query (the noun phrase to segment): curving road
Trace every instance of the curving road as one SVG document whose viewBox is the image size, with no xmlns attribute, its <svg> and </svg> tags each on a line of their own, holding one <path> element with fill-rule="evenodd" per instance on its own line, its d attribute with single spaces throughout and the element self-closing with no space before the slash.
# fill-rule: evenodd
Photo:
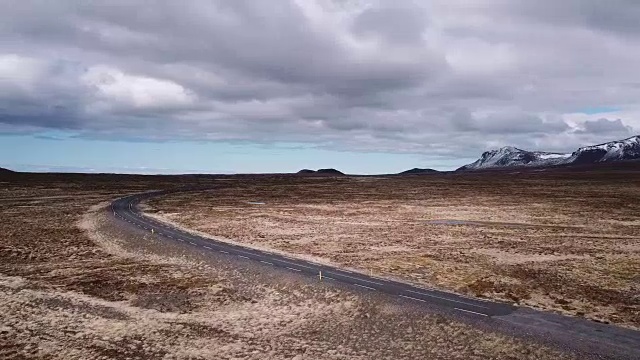
<svg viewBox="0 0 640 360">
<path fill-rule="evenodd" d="M 323 279 L 337 281 L 372 291 L 379 291 L 419 302 L 426 302 L 448 307 L 458 311 L 481 316 L 493 316 L 511 314 L 515 308 L 510 305 L 497 302 L 480 300 L 442 291 L 417 287 L 409 284 L 366 275 L 341 269 L 251 248 L 234 245 L 188 233 L 169 225 L 143 215 L 135 206 L 143 199 L 161 194 L 161 191 L 130 196 L 116 200 L 112 204 L 112 210 L 115 216 L 131 224 L 147 231 L 153 231 L 158 236 L 190 245 L 206 251 L 211 251 L 235 256 L 239 258 L 257 261 L 267 265 L 283 268 L 293 272 L 319 277 Z"/>
<path fill-rule="evenodd" d="M 344 283 L 368 291 L 377 291 L 418 303 L 443 306 L 479 320 L 486 319 L 498 321 L 500 326 L 541 338 L 547 339 L 565 346 L 608 358 L 640 359 L 640 332 L 633 330 L 562 315 L 515 306 L 501 302 L 477 299 L 438 290 L 419 287 L 406 283 L 385 279 L 269 252 L 227 243 L 189 233 L 144 215 L 136 206 L 141 200 L 169 193 L 165 191 L 156 191 L 119 198 L 111 203 L 111 210 L 116 218 L 142 230 L 151 232 L 160 237 L 198 248 L 203 251 L 217 252 L 248 261 L 256 261 L 268 266 L 278 267 L 296 273 Z"/>
</svg>

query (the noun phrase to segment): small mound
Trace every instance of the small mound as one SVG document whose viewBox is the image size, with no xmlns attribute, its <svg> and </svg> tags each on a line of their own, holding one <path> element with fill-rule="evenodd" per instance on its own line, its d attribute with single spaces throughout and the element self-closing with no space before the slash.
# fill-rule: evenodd
<svg viewBox="0 0 640 360">
<path fill-rule="evenodd" d="M 316 171 L 317 174 L 330 175 L 344 175 L 344 173 L 332 168 L 329 168 L 325 169 L 320 169 Z"/>
<path fill-rule="evenodd" d="M 306 175 L 325 176 L 340 176 L 344 175 L 343 173 L 335 169 L 331 168 L 327 168 L 325 169 L 312 170 L 308 169 L 303 169 L 297 172 L 298 175 Z"/>
<path fill-rule="evenodd" d="M 8 174 L 11 173 L 15 173 L 14 171 L 4 168 L 0 167 L 0 173 L 4 173 Z"/>
<path fill-rule="evenodd" d="M 400 173 L 398 174 L 401 175 L 416 175 L 429 174 L 438 173 L 438 171 L 433 169 L 425 168 L 412 168 L 414 169 L 407 170 Z"/>
</svg>

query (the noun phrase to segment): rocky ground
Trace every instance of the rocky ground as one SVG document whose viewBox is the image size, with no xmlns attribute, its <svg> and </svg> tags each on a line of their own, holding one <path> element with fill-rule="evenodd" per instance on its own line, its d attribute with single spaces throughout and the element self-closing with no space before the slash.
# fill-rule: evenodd
<svg viewBox="0 0 640 360">
<path fill-rule="evenodd" d="M 149 201 L 147 212 L 167 221 L 230 241 L 292 254 L 380 275 L 481 297 L 492 298 L 640 329 L 640 170 L 622 167 L 593 171 L 554 171 L 502 172 L 483 174 L 447 174 L 401 177 L 283 177 L 235 178 L 219 183 L 216 189 L 204 192 L 174 194 Z"/>
<path fill-rule="evenodd" d="M 577 357 L 543 345 L 476 327 L 441 314 L 418 311 L 400 303 L 394 303 L 316 282 L 296 275 L 274 274 L 254 265 L 242 265 L 159 240 L 150 234 L 123 229 L 110 215 L 106 206 L 110 200 L 126 193 L 190 184 L 217 185 L 229 182 L 196 177 L 137 177 L 94 175 L 12 175 L 0 178 L 0 216 L 2 223 L 0 244 L 0 359 L 418 359 L 559 359 Z"/>
</svg>

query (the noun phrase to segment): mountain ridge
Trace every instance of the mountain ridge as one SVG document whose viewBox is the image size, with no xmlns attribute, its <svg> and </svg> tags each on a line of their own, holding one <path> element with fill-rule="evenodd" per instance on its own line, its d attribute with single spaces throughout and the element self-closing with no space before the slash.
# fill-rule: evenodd
<svg viewBox="0 0 640 360">
<path fill-rule="evenodd" d="M 506 146 L 495 150 L 491 150 L 483 152 L 480 158 L 474 162 L 460 167 L 455 171 L 468 171 L 484 169 L 514 168 L 517 167 L 545 167 L 561 165 L 570 165 L 589 164 L 629 160 L 640 159 L 640 135 L 636 135 L 625 139 L 612 141 L 595 145 L 581 147 L 569 154 L 549 152 L 524 150 L 511 146 Z"/>
</svg>

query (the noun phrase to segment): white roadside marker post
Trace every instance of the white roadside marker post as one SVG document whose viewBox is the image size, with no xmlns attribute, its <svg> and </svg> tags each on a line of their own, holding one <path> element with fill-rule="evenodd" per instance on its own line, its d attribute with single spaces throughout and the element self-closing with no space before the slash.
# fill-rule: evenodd
<svg viewBox="0 0 640 360">
<path fill-rule="evenodd" d="M 155 229 L 151 228 L 151 233 L 154 234 L 154 230 Z"/>
<path fill-rule="evenodd" d="M 319 279 L 321 282 L 322 278 L 322 273 L 320 269 L 319 271 Z"/>
</svg>

